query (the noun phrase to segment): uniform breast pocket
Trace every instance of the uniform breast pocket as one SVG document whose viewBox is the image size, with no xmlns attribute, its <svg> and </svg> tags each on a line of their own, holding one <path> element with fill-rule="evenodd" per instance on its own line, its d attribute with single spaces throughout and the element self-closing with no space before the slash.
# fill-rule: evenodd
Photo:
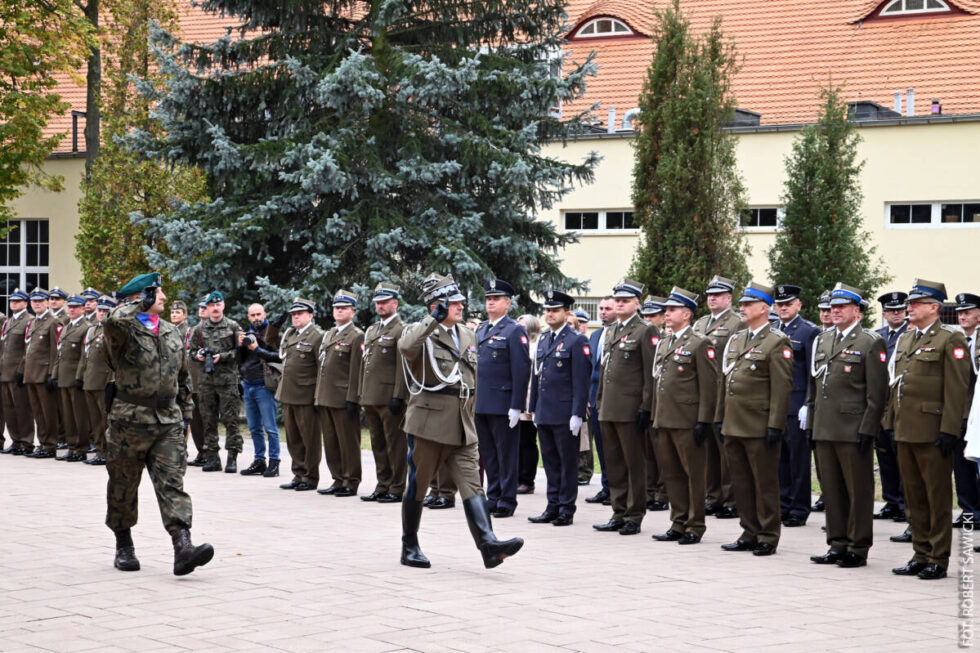
<svg viewBox="0 0 980 653">
<path fill-rule="evenodd" d="M 507 362 L 508 359 L 507 344 L 505 340 L 491 340 L 484 345 L 481 354 L 481 359 L 487 361 L 495 363 L 498 362 Z"/>
<path fill-rule="evenodd" d="M 335 350 L 338 355 L 345 358 L 350 356 L 351 348 L 351 344 L 344 344 L 340 345 L 336 345 Z"/>
<path fill-rule="evenodd" d="M 914 373 L 929 376 L 937 376 L 942 374 L 942 369 L 940 353 L 937 351 L 926 352 L 924 351 L 913 355 L 913 359 Z"/>
<path fill-rule="evenodd" d="M 843 373 L 848 374 L 856 373 L 860 368 L 864 361 L 864 357 L 859 355 L 851 354 L 842 354 L 839 359 L 839 360 L 843 367 L 842 368 Z"/>
<path fill-rule="evenodd" d="M 626 359 L 632 359 L 639 355 L 639 348 L 638 343 L 634 342 L 633 343 L 621 342 L 616 348 L 621 358 Z"/>
<path fill-rule="evenodd" d="M 748 368 L 749 372 L 762 375 L 768 370 L 768 359 L 765 353 L 761 352 L 753 352 L 746 355 L 745 360 L 749 363 Z"/>
</svg>

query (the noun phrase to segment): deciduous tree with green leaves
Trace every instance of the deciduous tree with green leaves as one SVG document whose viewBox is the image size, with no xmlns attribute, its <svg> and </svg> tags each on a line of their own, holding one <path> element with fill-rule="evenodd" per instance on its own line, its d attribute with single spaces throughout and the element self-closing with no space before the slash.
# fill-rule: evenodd
<svg viewBox="0 0 980 653">
<path fill-rule="evenodd" d="M 841 88 L 831 85 L 820 92 L 823 102 L 817 122 L 804 128 L 793 144 L 792 153 L 785 159 L 786 179 L 782 201 L 785 207 L 785 215 L 773 246 L 768 252 L 771 277 L 774 283 L 792 283 L 802 287 L 803 315 L 814 322 L 818 317 L 817 305 L 820 294 L 840 281 L 863 290 L 865 297 L 873 299 L 877 290 L 890 280 L 869 235 L 862 227 L 860 178 L 863 162 L 858 161 L 859 136 L 847 117 L 847 106 L 841 97 Z"/>
<path fill-rule="evenodd" d="M 699 293 L 715 273 L 742 281 L 749 278 L 745 258 L 747 249 L 737 223 L 742 202 L 743 185 L 736 169 L 735 137 L 723 129 L 734 117 L 735 102 L 729 85 L 738 68 L 734 45 L 725 38 L 718 18 L 704 34 L 694 35 L 676 0 L 672 5 L 658 12 L 658 22 L 653 36 L 655 51 L 640 98 L 634 143 L 633 201 L 636 219 L 642 231 L 630 274 L 656 294 L 665 294 L 676 285 Z"/>
<path fill-rule="evenodd" d="M 565 60 L 556 75 L 566 26 L 563 0 L 336 0 L 272 3 L 250 0 L 204 0 L 201 7 L 243 21 L 243 29 L 207 46 L 184 44 L 163 33 L 156 34 L 157 58 L 167 82 L 154 111 L 163 127 L 158 137 L 141 131 L 132 139 L 142 152 L 162 162 L 196 166 L 205 171 L 210 202 L 185 202 L 142 217 L 151 237 L 167 242 L 167 250 L 149 247 L 150 261 L 190 289 L 220 288 L 241 303 L 261 298 L 274 310 L 298 294 L 314 298 L 330 313 L 326 299 L 341 286 L 361 292 L 363 310 L 370 304 L 368 290 L 381 280 L 399 283 L 412 303 L 427 271 L 451 273 L 479 300 L 484 280 L 498 274 L 517 286 L 523 308 L 535 307 L 531 293 L 550 286 L 582 287 L 560 273 L 558 251 L 574 239 L 535 217 L 579 182 L 591 181 L 596 156 L 572 164 L 543 156 L 541 146 L 574 130 L 578 120 L 555 116 L 552 108 L 581 95 L 594 64 Z"/>
<path fill-rule="evenodd" d="M 64 138 L 65 134 L 45 134 L 51 117 L 65 113 L 70 107 L 55 91 L 59 79 L 74 75 L 81 65 L 93 40 L 92 29 L 70 0 L 20 0 L 0 3 L 0 218 L 4 223 L 15 216 L 9 204 L 34 183 L 50 190 L 62 190 L 63 178 L 47 175 L 42 169 L 43 162 Z"/>
</svg>

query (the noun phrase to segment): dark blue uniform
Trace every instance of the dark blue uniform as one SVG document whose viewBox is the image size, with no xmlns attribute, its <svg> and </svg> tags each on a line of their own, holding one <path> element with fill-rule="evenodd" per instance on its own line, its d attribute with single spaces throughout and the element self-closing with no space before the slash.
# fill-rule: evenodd
<svg viewBox="0 0 980 653">
<path fill-rule="evenodd" d="M 781 515 L 784 520 L 792 516 L 805 522 L 811 510 L 811 474 L 810 451 L 805 434 L 800 428 L 798 412 L 805 403 L 811 367 L 813 343 L 821 329 L 798 315 L 787 326 L 777 321 L 776 328 L 791 339 L 793 354 L 793 386 L 789 401 L 786 431 L 780 453 L 779 478 Z"/>
<path fill-rule="evenodd" d="M 514 510 L 517 504 L 516 495 L 518 470 L 519 428 L 509 428 L 507 412 L 512 409 L 523 412 L 530 376 L 530 358 L 527 334 L 525 328 L 507 315 L 491 327 L 489 321 L 485 321 L 477 328 L 478 356 L 475 416 L 480 455 L 487 477 L 487 499 L 490 510 Z"/>
<path fill-rule="evenodd" d="M 897 446 L 893 437 L 889 440 L 883 429 L 876 443 L 876 451 L 882 487 L 882 495 L 886 505 L 899 509 L 904 513 L 905 509 L 904 493 L 897 461 Z M 904 323 L 899 329 L 892 331 L 888 325 L 876 330 L 885 340 L 888 359 L 890 361 L 894 352 L 899 337 L 907 330 L 908 324 Z"/>
<path fill-rule="evenodd" d="M 547 505 L 545 513 L 553 516 L 574 514 L 577 495 L 577 462 L 580 438 L 571 434 L 569 420 L 573 415 L 585 419 L 592 367 L 589 344 L 586 338 L 564 324 L 557 334 L 550 332 L 541 336 L 538 342 L 532 382 L 529 409 L 534 414 L 539 436 L 547 483 Z"/>
</svg>

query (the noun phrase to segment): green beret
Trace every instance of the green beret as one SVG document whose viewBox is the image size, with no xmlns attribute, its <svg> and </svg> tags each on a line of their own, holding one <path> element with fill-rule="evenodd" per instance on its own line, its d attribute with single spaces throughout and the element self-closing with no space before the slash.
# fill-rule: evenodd
<svg viewBox="0 0 980 653">
<path fill-rule="evenodd" d="M 154 287 L 160 287 L 162 284 L 160 274 L 154 272 L 136 276 L 121 288 L 119 292 L 119 296 L 126 297 L 135 294 L 140 293 L 147 288 Z"/>
<path fill-rule="evenodd" d="M 207 304 L 215 303 L 224 301 L 224 296 L 220 290 L 213 291 L 207 296 L 206 301 Z"/>
</svg>

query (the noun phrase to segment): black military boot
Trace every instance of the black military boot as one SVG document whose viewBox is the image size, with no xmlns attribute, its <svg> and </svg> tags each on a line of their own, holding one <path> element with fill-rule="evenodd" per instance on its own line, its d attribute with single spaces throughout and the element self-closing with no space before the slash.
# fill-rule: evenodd
<svg viewBox="0 0 980 653">
<path fill-rule="evenodd" d="M 263 473 L 263 477 L 279 477 L 279 470 L 280 460 L 270 460 L 267 467 Z"/>
<path fill-rule="evenodd" d="M 224 471 L 231 474 L 237 473 L 237 452 L 229 452 L 227 456 L 227 462 Z"/>
<path fill-rule="evenodd" d="M 524 540 L 520 538 L 514 538 L 504 541 L 499 541 L 492 530 L 491 520 L 485 496 L 480 493 L 463 501 L 465 515 L 472 535 L 476 544 L 482 555 L 485 567 L 489 569 L 497 566 L 503 562 L 505 558 L 516 554 L 523 546 Z"/>
<path fill-rule="evenodd" d="M 196 547 L 192 544 L 189 529 L 182 529 L 171 535 L 174 547 L 174 575 L 179 576 L 189 574 L 197 567 L 205 565 L 213 558 L 214 550 L 212 546 L 206 543 Z"/>
<path fill-rule="evenodd" d="M 136 571 L 140 569 L 140 563 L 136 556 L 130 529 L 115 533 L 116 541 L 116 546 L 114 562 L 114 567 L 123 571 Z"/>
<path fill-rule="evenodd" d="M 204 465 L 207 460 L 203 453 L 199 451 L 195 459 L 191 461 L 188 461 L 187 465 L 189 466 L 200 467 Z"/>
<path fill-rule="evenodd" d="M 267 469 L 265 459 L 260 459 L 258 460 L 254 460 L 249 467 L 240 472 L 241 475 L 262 475 Z"/>
<path fill-rule="evenodd" d="M 423 507 L 422 502 L 406 497 L 402 503 L 402 518 L 403 526 L 401 564 L 412 567 L 427 568 L 431 567 L 430 561 L 420 550 L 417 536 Z"/>
<path fill-rule="evenodd" d="M 222 468 L 220 457 L 218 453 L 209 453 L 206 458 L 205 463 L 202 467 L 202 472 L 220 472 Z"/>
</svg>

